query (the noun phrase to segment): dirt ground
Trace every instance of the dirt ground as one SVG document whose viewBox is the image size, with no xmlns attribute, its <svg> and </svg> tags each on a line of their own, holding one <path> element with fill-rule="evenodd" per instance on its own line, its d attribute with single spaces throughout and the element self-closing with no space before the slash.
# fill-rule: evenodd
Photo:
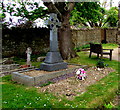
<svg viewBox="0 0 120 110">
<path fill-rule="evenodd" d="M 87 69 L 86 74 L 87 74 L 87 78 L 84 80 L 80 80 L 75 77 L 76 76 L 68 78 L 64 80 L 59 81 L 53 84 L 47 85 L 49 86 L 42 87 L 38 87 L 36 88 L 40 88 L 39 91 L 44 92 L 48 92 L 54 94 L 56 96 L 66 97 L 68 99 L 72 100 L 74 97 L 75 96 L 82 94 L 85 92 L 87 87 L 93 84 L 98 81 L 104 77 L 109 74 L 109 73 L 115 71 L 111 68 L 109 68 L 107 67 L 102 69 L 98 69 L 95 67 L 91 67 Z"/>
</svg>

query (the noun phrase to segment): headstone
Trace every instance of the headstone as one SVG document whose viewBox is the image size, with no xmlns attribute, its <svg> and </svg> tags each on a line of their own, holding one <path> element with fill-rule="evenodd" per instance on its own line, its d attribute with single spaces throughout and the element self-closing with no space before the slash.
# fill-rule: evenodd
<svg viewBox="0 0 120 110">
<path fill-rule="evenodd" d="M 27 65 L 30 65 L 31 67 L 31 57 L 32 51 L 30 47 L 28 47 L 26 51 L 27 55 Z"/>
<path fill-rule="evenodd" d="M 52 71 L 56 70 L 63 69 L 67 68 L 67 63 L 63 62 L 63 60 L 60 54 L 58 47 L 58 36 L 57 29 L 61 24 L 57 18 L 57 14 L 51 13 L 50 15 L 50 19 L 48 21 L 48 25 L 50 25 L 50 52 L 48 52 L 44 61 L 45 62 L 41 64 L 40 69 L 48 71 Z"/>
<path fill-rule="evenodd" d="M 45 59 L 44 55 L 43 57 L 39 57 L 37 58 L 37 62 L 41 62 L 45 60 Z"/>
</svg>

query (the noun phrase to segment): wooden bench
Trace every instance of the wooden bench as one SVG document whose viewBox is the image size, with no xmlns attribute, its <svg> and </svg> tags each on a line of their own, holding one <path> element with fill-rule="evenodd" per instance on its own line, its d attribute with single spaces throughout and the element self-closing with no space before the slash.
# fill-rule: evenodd
<svg viewBox="0 0 120 110">
<path fill-rule="evenodd" d="M 90 43 L 90 50 L 89 59 L 91 56 L 92 52 L 97 54 L 98 59 L 99 58 L 99 54 L 101 54 L 101 60 L 103 57 L 103 55 L 109 55 L 110 56 L 110 60 L 112 60 L 112 53 L 113 49 L 104 49 L 102 48 L 102 44 L 96 44 Z M 110 50 L 108 51 L 103 51 L 105 50 Z"/>
</svg>

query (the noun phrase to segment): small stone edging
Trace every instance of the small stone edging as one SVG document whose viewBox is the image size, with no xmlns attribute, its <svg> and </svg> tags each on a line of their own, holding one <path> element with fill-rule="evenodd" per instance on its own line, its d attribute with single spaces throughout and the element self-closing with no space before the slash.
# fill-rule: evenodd
<svg viewBox="0 0 120 110">
<path fill-rule="evenodd" d="M 31 67 L 23 68 L 17 69 L 6 71 L 0 72 L 0 77 L 4 77 L 2 76 L 8 75 L 14 72 L 21 71 L 29 70 L 30 68 L 30 70 L 36 68 L 33 66 Z"/>
<path fill-rule="evenodd" d="M 32 77 L 27 75 L 22 74 L 22 72 L 30 71 L 31 70 L 26 70 L 22 71 L 12 72 L 11 76 L 12 74 L 12 80 L 25 85 L 28 86 L 34 86 L 40 84 L 40 83 L 54 78 L 58 77 L 62 75 L 68 74 L 73 72 L 77 69 L 80 68 L 84 68 L 88 66 L 84 65 L 80 66 L 82 65 L 76 65 L 76 64 L 74 65 L 79 67 L 68 69 L 67 69 L 55 72 L 52 72 L 48 74 L 43 74 L 36 76 Z"/>
</svg>

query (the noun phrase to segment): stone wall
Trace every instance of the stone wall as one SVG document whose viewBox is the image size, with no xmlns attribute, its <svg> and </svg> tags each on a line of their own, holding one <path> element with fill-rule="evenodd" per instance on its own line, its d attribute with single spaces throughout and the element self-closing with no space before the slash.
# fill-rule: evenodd
<svg viewBox="0 0 120 110">
<path fill-rule="evenodd" d="M 16 55 L 26 55 L 25 50 L 26 52 L 27 47 L 31 47 L 32 48 L 32 52 L 33 54 L 37 54 L 46 53 L 49 49 L 49 30 L 45 28 L 36 28 L 26 29 L 14 28 L 12 29 L 3 29 L 2 32 L 3 30 L 2 39 L 2 54 L 4 57 Z"/>
<path fill-rule="evenodd" d="M 118 38 L 117 34 L 118 30 L 117 32 L 117 28 L 108 28 L 110 29 L 106 29 L 106 39 L 108 43 L 117 43 L 117 36 Z"/>
<path fill-rule="evenodd" d="M 25 55 L 25 50 L 26 52 L 27 47 L 31 47 L 33 51 L 33 54 L 38 54 L 38 55 L 42 53 L 47 53 L 45 52 L 49 51 L 49 30 L 45 28 L 38 28 L 24 29 L 14 28 L 12 29 L 3 29 L 2 39 L 2 53 L 4 57 L 16 55 Z M 118 43 L 117 28 L 102 29 L 100 28 L 96 28 L 92 29 L 72 29 L 72 38 L 76 48 L 82 45 L 90 43 L 90 42 L 101 43 L 102 40 L 106 40 L 109 43 Z"/>
<path fill-rule="evenodd" d="M 94 42 L 101 43 L 101 29 L 97 28 L 99 29 L 95 28 L 97 29 L 73 29 L 72 31 L 73 41 L 76 47 L 78 47 L 82 45 L 89 44 L 87 43 Z"/>
</svg>

